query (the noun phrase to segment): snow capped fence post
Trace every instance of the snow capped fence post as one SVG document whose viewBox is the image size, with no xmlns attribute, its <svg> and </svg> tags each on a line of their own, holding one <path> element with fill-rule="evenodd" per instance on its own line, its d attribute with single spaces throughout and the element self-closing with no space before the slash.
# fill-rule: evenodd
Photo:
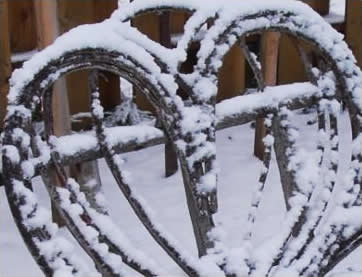
<svg viewBox="0 0 362 277">
<path fill-rule="evenodd" d="M 123 5 L 110 19 L 98 24 L 81 26 L 61 36 L 55 43 L 36 55 L 12 76 L 8 110 L 3 137 L 3 177 L 6 193 L 13 217 L 30 252 L 46 276 L 86 277 L 91 276 L 79 263 L 66 239 L 59 234 L 46 209 L 42 208 L 36 194 L 31 188 L 34 177 L 54 171 L 59 182 L 44 182 L 50 197 L 70 232 L 95 265 L 95 269 L 103 276 L 111 277 L 132 276 L 135 272 L 148 277 L 173 275 L 146 254 L 149 249 L 138 249 L 130 243 L 108 214 L 97 211 L 65 168 L 67 165 L 104 158 L 121 192 L 140 222 L 161 249 L 185 275 L 190 277 L 281 276 L 299 276 L 318 277 L 327 276 L 340 261 L 362 244 L 362 196 L 361 192 L 362 174 L 362 105 L 360 100 L 362 91 L 362 73 L 342 37 L 314 11 L 297 1 L 253 1 L 251 6 L 244 1 L 223 2 L 210 0 L 206 6 L 204 0 L 185 1 L 165 0 L 139 0 Z M 225 184 L 218 187 L 219 171 L 216 149 L 216 130 L 248 123 L 258 118 L 265 118 L 266 133 L 263 140 L 265 152 L 251 202 L 246 225 L 235 231 L 241 240 L 237 243 L 225 241 L 225 232 L 218 211 L 225 203 L 219 203 L 217 191 L 225 189 Z M 186 199 L 186 207 L 192 223 L 193 238 L 196 246 L 194 255 L 164 227 L 135 186 L 123 159 L 118 154 L 166 142 L 171 143 L 179 158 Z M 249 43 L 253 35 L 274 32 L 290 36 L 295 40 L 310 44 L 320 60 L 314 65 L 300 48 L 300 54 L 309 82 L 265 87 L 267 76 L 263 74 L 257 55 L 250 50 Z M 58 137 L 54 137 L 51 100 L 54 82 L 66 74 L 82 70 L 90 70 L 91 112 L 95 130 Z M 118 126 L 105 124 L 104 109 L 100 100 L 99 76 L 101 71 L 110 72 L 131 82 L 151 103 L 164 131 L 153 125 Z M 263 243 L 256 245 L 252 238 L 270 167 L 273 145 L 279 167 L 282 188 L 288 187 L 286 200 L 289 206 L 275 233 Z M 237 42 L 257 79 L 259 93 L 238 96 L 216 104 L 218 75 L 224 57 Z M 131 18 L 151 12 L 185 10 L 191 14 L 185 25 L 184 31 L 175 48 L 170 49 L 152 41 L 127 23 Z M 337 176 L 339 157 L 339 122 L 343 105 L 349 123 L 352 152 L 343 179 Z M 301 115 L 299 108 L 311 107 L 309 116 L 315 116 L 319 124 L 311 123 L 317 133 L 317 141 L 309 150 L 300 139 L 304 134 L 295 127 L 294 117 Z M 180 73 L 179 68 L 186 59 L 188 47 L 196 40 L 200 45 L 197 62 L 192 73 Z M 33 123 L 40 111 L 44 124 L 44 135 L 34 132 Z M 188 100 L 184 101 L 177 93 L 178 87 L 187 88 Z M 243 177 L 235 182 L 245 182 Z M 103 198 L 98 192 L 95 198 Z"/>
</svg>

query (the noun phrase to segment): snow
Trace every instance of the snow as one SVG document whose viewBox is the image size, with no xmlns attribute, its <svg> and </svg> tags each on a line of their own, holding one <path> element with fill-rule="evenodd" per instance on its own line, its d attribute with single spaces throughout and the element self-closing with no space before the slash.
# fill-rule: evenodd
<svg viewBox="0 0 362 277">
<path fill-rule="evenodd" d="M 25 122 L 31 118 L 31 109 L 40 97 L 34 94 L 30 103 L 22 98 L 30 81 L 51 61 L 62 57 L 66 51 L 101 48 L 120 53 L 115 61 L 127 67 L 135 68 L 135 74 L 141 74 L 153 87 L 154 98 L 163 97 L 164 101 L 157 108 L 164 109 L 165 124 L 176 124 L 177 149 L 182 161 L 184 175 L 196 188 L 195 196 L 197 203 L 213 205 L 213 194 L 218 186 L 221 210 L 213 216 L 214 210 L 201 207 L 200 214 L 211 219 L 216 218 L 217 226 L 207 234 L 214 246 L 205 257 L 197 259 L 185 202 L 180 180 L 180 173 L 168 179 L 161 178 L 161 148 L 156 147 L 120 156 L 106 156 L 107 163 L 119 171 L 115 176 L 124 195 L 155 236 L 180 258 L 178 262 L 202 276 L 224 276 L 219 266 L 226 264 L 226 273 L 265 275 L 270 271 L 286 276 L 295 276 L 300 273 L 316 275 L 317 264 L 327 264 L 329 257 L 322 251 L 339 249 L 339 240 L 346 239 L 362 228 L 362 220 L 355 220 L 361 212 L 359 201 L 361 173 L 360 154 L 361 136 L 352 141 L 341 141 L 331 124 L 324 130 L 314 131 L 304 124 L 308 116 L 299 115 L 296 120 L 285 106 L 290 100 L 316 96 L 325 98 L 318 107 L 320 115 L 325 113 L 327 124 L 342 113 L 339 104 L 326 98 L 334 96 L 336 88 L 334 74 L 316 72 L 318 88 L 307 83 L 265 89 L 264 94 L 255 94 L 224 101 L 215 108 L 212 103 L 217 91 L 216 73 L 222 63 L 222 58 L 240 36 L 266 28 L 281 28 L 292 34 L 303 34 L 305 39 L 314 41 L 330 59 L 335 69 L 340 72 L 339 85 L 348 93 L 350 108 L 358 111 L 354 124 L 362 123 L 362 73 L 354 64 L 355 60 L 340 34 L 336 32 L 307 6 L 299 2 L 284 0 L 255 1 L 252 6 L 239 2 L 210 0 L 206 6 L 203 1 L 163 0 L 139 0 L 129 4 L 119 2 L 120 8 L 107 20 L 98 24 L 80 26 L 57 39 L 55 43 L 25 62 L 23 69 L 15 71 L 10 82 L 8 118 Z M 73 232 L 80 233 L 79 241 L 86 243 L 105 265 L 119 276 L 130 274 L 122 261 L 110 248 L 109 240 L 119 253 L 131 251 L 125 255 L 137 263 L 159 269 L 144 253 L 136 250 L 142 248 L 166 267 L 160 273 L 182 274 L 158 249 L 151 240 L 145 240 L 128 214 L 119 213 L 119 199 L 102 160 L 102 177 L 106 180 L 104 189 L 111 205 L 110 210 L 120 228 L 105 215 L 96 213 L 87 203 L 76 182 L 70 178 L 55 190 L 48 186 L 49 193 L 54 193 L 62 210 L 75 225 Z M 67 231 L 58 232 L 50 217 L 40 179 L 36 181 L 40 196 L 34 194 L 18 176 L 29 179 L 34 175 L 36 163 L 49 161 L 49 146 L 39 143 L 40 157 L 31 158 L 29 135 L 20 128 L 16 128 L 5 138 L 4 154 L 15 165 L 21 161 L 20 172 L 8 182 L 14 198 L 19 202 L 20 222 L 27 231 L 42 232 L 43 236 L 31 240 L 57 276 L 69 276 L 72 270 L 82 266 L 67 264 L 64 260 L 72 250 Z M 214 142 L 215 122 L 239 113 L 251 113 L 259 108 L 278 110 L 281 123 L 279 127 L 288 143 L 286 153 L 289 159 L 287 169 L 297 183 L 289 202 L 291 209 L 285 214 L 274 158 L 270 167 L 266 160 L 261 166 L 251 154 L 252 138 L 248 125 L 219 132 L 217 148 Z M 152 41 L 129 25 L 129 16 L 163 5 L 167 5 L 196 12 L 186 25 L 184 34 L 178 41 L 175 49 L 167 49 Z M 104 131 L 100 146 L 113 155 L 115 145 L 134 141 L 138 143 L 163 136 L 161 130 L 148 126 L 119 127 L 105 129 L 99 125 L 97 129 Z M 186 105 L 176 93 L 177 85 L 173 76 L 186 57 L 187 46 L 194 39 L 202 39 L 195 73 L 180 78 L 193 87 L 190 101 L 194 105 Z M 99 147 L 93 132 L 88 132 L 59 138 L 51 137 L 50 142 L 60 155 L 72 155 L 79 151 Z M 40 88 L 44 89 L 62 74 L 75 69 L 75 64 L 57 68 L 42 82 Z M 94 119 L 103 119 L 103 111 L 95 90 L 91 107 Z M 194 164 L 212 160 L 206 175 L 198 177 Z M 305 214 L 307 219 L 297 239 L 288 241 L 294 228 Z M 268 147 L 279 138 L 268 135 L 264 141 Z M 215 16 L 214 24 L 205 32 L 205 21 Z M 344 171 L 337 171 L 338 161 L 337 152 L 343 154 L 341 165 Z M 261 177 L 269 171 L 273 172 L 265 185 Z M 273 267 L 274 262 L 282 251 L 281 266 Z M 345 154 L 353 154 L 350 168 L 343 167 L 349 157 Z M 155 209 L 162 214 L 163 222 L 153 220 L 156 216 Z M 160 65 L 167 65 L 167 72 L 161 72 Z M 136 247 L 132 248 L 125 237 L 129 237 Z M 318 234 L 313 240 L 308 241 L 309 234 Z M 78 275 L 90 275 L 82 268 Z M 309 140 L 318 141 L 309 149 Z M 246 208 L 251 201 L 252 206 L 249 214 Z M 5 225 L 13 228 L 8 217 Z M 218 151 L 218 163 L 212 161 Z M 15 232 L 10 228 L 5 237 Z M 353 253 L 360 257 L 360 248 Z M 11 143 L 20 144 L 17 150 Z M 241 144 L 244 150 L 235 151 Z M 299 257 L 299 250 L 303 245 L 303 252 Z M 270 127 L 272 118 L 265 122 Z M 338 149 L 344 143 L 348 148 Z M 121 211 L 130 211 L 123 205 Z M 341 135 L 346 138 L 350 130 Z M 90 67 L 85 61 L 82 67 Z M 352 254 L 352 266 L 356 263 Z M 29 159 L 21 162 L 29 154 Z M 327 205 L 331 200 L 335 205 Z M 251 229 L 256 230 L 251 237 Z M 16 263 L 10 260 L 6 264 Z"/>
<path fill-rule="evenodd" d="M 331 0 L 330 3 L 330 12 L 340 15 L 344 16 L 345 14 L 345 12 L 346 0 Z"/>
<path fill-rule="evenodd" d="M 2 147 L 2 149 L 3 153 L 7 155 L 7 158 L 8 156 L 13 164 L 18 163 L 20 161 L 20 157 L 18 149 L 14 146 L 9 145 Z"/>
<path fill-rule="evenodd" d="M 275 87 L 266 87 L 263 94 L 254 94 L 236 97 L 229 99 L 223 101 L 217 105 L 216 112 L 217 118 L 219 119 L 227 117 L 231 117 L 236 114 L 244 112 L 246 113 L 257 109 L 268 108 L 277 108 L 283 104 L 287 104 L 295 99 L 302 99 L 305 97 L 318 96 L 319 93 L 318 88 L 309 83 L 297 83 L 289 85 L 283 85 Z"/>
<path fill-rule="evenodd" d="M 11 78 L 10 83 L 12 86 L 8 98 L 10 102 L 15 101 L 20 88 L 28 83 L 34 76 L 35 72 L 39 70 L 50 60 L 58 58 L 63 53 L 63 49 L 72 50 L 80 49 L 86 47 L 99 48 L 103 48 L 111 50 L 118 49 L 118 51 L 125 54 L 125 55 L 134 56 L 143 61 L 142 64 L 151 72 L 155 74 L 159 73 L 159 68 L 152 63 L 153 59 L 145 50 L 139 47 L 126 38 L 123 38 L 118 34 L 130 32 L 131 27 L 126 24 L 115 24 L 113 20 L 108 20 L 102 23 L 90 25 L 83 25 L 73 29 L 64 35 L 58 38 L 55 43 L 45 49 L 41 52 L 35 54 L 32 59 L 24 63 L 22 70 L 15 70 Z M 50 82 L 60 74 L 58 73 L 48 77 L 47 82 Z M 107 32 L 103 32 L 106 28 Z M 45 87 L 46 83 L 42 85 Z"/>
<path fill-rule="evenodd" d="M 14 63 L 23 62 L 30 59 L 32 56 L 38 52 L 38 50 L 31 50 L 31 51 L 16 53 L 12 55 L 11 56 L 11 63 Z"/>
<path fill-rule="evenodd" d="M 156 128 L 150 126 L 142 125 L 137 126 L 123 126 L 107 128 L 106 131 L 109 135 L 109 141 L 112 147 L 119 144 L 123 144 L 131 142 L 140 143 L 147 141 L 151 139 L 162 138 L 163 136 L 163 132 Z M 57 138 L 58 137 L 52 137 L 52 143 L 58 153 L 62 156 L 64 155 L 69 156 L 75 155 L 78 152 L 82 152 L 86 150 L 98 148 L 97 139 L 94 131 L 86 131 L 88 132 L 77 133 Z"/>
<path fill-rule="evenodd" d="M 238 246 L 242 240 L 241 231 L 247 219 L 247 208 L 250 202 L 261 164 L 252 156 L 253 132 L 248 125 L 223 130 L 217 133 L 217 148 L 220 167 L 219 184 L 219 200 L 220 210 L 217 216 L 218 221 L 222 222 L 222 229 L 228 231 L 220 238 L 229 246 Z M 194 242 L 191 238 L 192 234 L 192 228 L 188 218 L 180 172 L 169 178 L 164 178 L 163 157 L 163 146 L 156 146 L 140 151 L 121 155 L 125 162 L 124 167 L 131 172 L 134 180 L 134 186 L 151 204 L 159 219 L 165 226 L 192 254 L 196 256 L 196 250 Z M 104 190 L 111 216 L 127 238 L 138 248 L 142 249 L 157 260 L 171 276 L 184 276 L 160 250 L 140 225 L 120 193 L 104 161 L 100 160 L 101 177 L 104 185 Z M 0 276 L 16 276 L 40 277 L 41 273 L 25 248 L 11 217 L 6 201 L 3 188 L 0 188 L 0 209 L 2 213 L 0 220 L 1 231 L 0 244 Z M 253 229 L 254 233 L 252 240 L 253 247 L 260 246 L 265 240 L 278 233 L 283 220 L 284 202 L 279 184 L 276 162 L 273 157 L 270 171 L 257 220 Z M 350 149 L 348 132 L 348 120 L 345 115 L 341 125 L 344 130 L 341 135 L 341 152 L 346 158 Z M 358 248 L 336 271 L 340 271 L 344 268 L 351 267 L 358 269 L 362 253 L 362 249 Z M 298 142 L 309 149 L 316 132 L 314 126 L 308 126 L 301 130 L 302 139 Z M 48 197 L 40 178 L 36 178 L 34 186 L 36 192 L 39 196 L 41 204 L 50 207 Z M 229 259 L 240 257 L 240 250 L 234 249 L 230 255 Z M 308 116 L 298 117 L 300 125 L 307 121 Z M 86 258 L 78 246 L 75 251 L 77 255 Z M 61 233 L 69 239 L 71 238 L 67 230 L 61 229 Z M 349 273 L 353 277 L 361 276 L 356 273 Z M 347 273 L 340 277 L 350 277 Z M 22 260 L 22 267 L 17 263 Z M 360 218 L 357 213 L 355 218 Z M 99 276 L 95 274 L 90 276 Z"/>
<path fill-rule="evenodd" d="M 343 23 L 345 19 L 345 10 L 346 0 L 331 0 L 330 3 L 330 11 L 328 15 L 326 16 L 324 16 L 324 18 L 327 22 L 331 24 L 338 23 Z"/>
<path fill-rule="evenodd" d="M 328 23 L 332 24 L 343 23 L 345 18 L 344 19 L 344 15 L 341 15 L 333 13 L 330 12 L 329 14 L 323 17 Z"/>
</svg>

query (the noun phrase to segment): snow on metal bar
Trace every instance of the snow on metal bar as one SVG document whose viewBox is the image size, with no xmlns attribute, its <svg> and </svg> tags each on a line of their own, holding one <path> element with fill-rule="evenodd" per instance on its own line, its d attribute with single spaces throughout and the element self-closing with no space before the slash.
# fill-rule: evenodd
<svg viewBox="0 0 362 277">
<path fill-rule="evenodd" d="M 272 87 L 266 87 L 263 93 L 252 94 L 243 96 L 240 96 L 225 100 L 216 105 L 217 124 L 221 126 L 228 125 L 227 121 L 238 118 L 245 117 L 243 118 L 255 117 L 259 114 L 264 114 L 268 111 L 272 111 L 284 105 L 293 104 L 299 101 L 302 102 L 313 97 L 319 98 L 319 88 L 308 82 L 304 83 L 297 83 Z"/>
<path fill-rule="evenodd" d="M 141 125 L 139 126 L 122 126 L 107 128 L 107 133 L 109 133 L 111 145 L 113 147 L 117 147 L 126 150 L 120 152 L 127 152 L 127 147 L 131 144 L 141 145 L 151 141 L 155 141 L 159 142 L 163 137 L 163 132 L 157 128 L 145 125 Z M 69 157 L 80 155 L 89 151 L 98 149 L 99 148 L 97 139 L 94 131 L 86 131 L 88 132 L 79 133 L 55 138 L 52 142 L 54 145 L 61 158 L 66 160 Z"/>
<path fill-rule="evenodd" d="M 254 94 L 227 99 L 216 105 L 217 127 L 221 129 L 245 123 L 255 118 L 258 114 L 268 110 L 272 111 L 284 105 L 291 104 L 313 97 L 318 98 L 318 88 L 310 83 L 297 83 L 295 84 L 285 85 L 273 87 L 267 87 L 263 94 Z M 163 132 L 157 128 L 145 125 L 138 126 L 121 126 L 108 128 L 107 131 L 112 139 L 112 146 L 120 153 L 138 150 L 138 149 L 159 144 L 164 143 L 164 139 Z M 102 157 L 100 153 L 96 154 L 95 152 L 99 152 L 96 136 L 94 131 L 89 131 L 81 133 L 64 136 L 54 139 L 52 142 L 61 159 L 66 162 L 74 161 L 79 162 L 84 158 L 90 157 L 95 155 L 98 158 Z M 231 122 L 232 118 L 235 121 Z"/>
</svg>

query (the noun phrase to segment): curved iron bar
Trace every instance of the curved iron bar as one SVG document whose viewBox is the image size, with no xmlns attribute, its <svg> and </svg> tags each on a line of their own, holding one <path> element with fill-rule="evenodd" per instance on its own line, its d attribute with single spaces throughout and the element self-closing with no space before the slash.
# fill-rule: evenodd
<svg viewBox="0 0 362 277">
<path fill-rule="evenodd" d="M 105 159 L 119 187 L 140 221 L 155 240 L 165 251 L 184 271 L 189 277 L 198 276 L 197 270 L 188 262 L 187 258 L 181 253 L 178 250 L 169 240 L 165 235 L 152 220 L 144 206 L 136 196 L 132 190 L 123 174 L 119 164 L 119 160 L 117 160 L 116 154 L 108 143 L 108 140 L 103 123 L 103 114 L 101 115 L 99 110 L 101 109 L 99 98 L 99 96 L 97 72 L 93 70 L 90 74 L 90 84 L 92 104 L 91 110 L 93 119 L 96 129 L 98 141 L 99 143 Z"/>
<path fill-rule="evenodd" d="M 26 112 L 31 111 L 39 104 L 44 92 L 57 75 L 50 73 L 57 73 L 61 67 L 67 65 L 68 72 L 85 68 L 105 69 L 125 77 L 137 80 L 137 71 L 134 67 L 120 74 L 118 66 L 119 61 L 111 60 L 119 58 L 122 54 L 115 52 L 107 52 L 101 49 L 83 49 L 78 56 L 73 53 L 65 53 L 61 62 L 57 60 L 49 62 L 46 67 L 39 71 L 31 82 L 24 85 L 22 92 L 10 108 L 12 109 L 7 118 L 5 127 L 4 146 L 4 168 L 9 170 L 4 179 L 9 202 L 13 201 L 12 209 L 14 216 L 18 216 L 19 229 L 23 228 L 20 215 L 20 209 L 16 203 L 21 203 L 21 199 L 17 199 L 14 193 L 14 179 L 29 183 L 22 174 L 20 163 L 12 160 L 8 152 L 13 145 L 20 150 L 20 161 L 26 161 L 30 159 L 30 154 L 23 141 L 16 141 L 11 132 L 13 127 L 20 127 L 29 133 L 29 123 L 32 117 L 15 105 L 20 103 L 24 105 Z M 325 46 L 311 34 L 305 32 L 305 28 L 295 19 L 299 16 L 291 12 L 287 12 L 275 10 L 267 10 L 235 18 L 223 32 L 217 34 L 215 42 L 215 48 L 207 57 L 201 57 L 201 61 L 195 68 L 198 75 L 202 78 L 218 79 L 215 77 L 219 64 L 212 61 L 223 58 L 218 51 L 219 46 L 226 52 L 225 44 L 229 46 L 230 37 L 242 37 L 247 34 L 259 33 L 268 30 L 286 33 L 308 42 L 316 47 L 316 49 L 331 67 L 341 89 L 341 98 L 349 111 L 352 128 L 353 139 L 360 135 L 360 126 L 361 110 L 351 95 L 353 88 L 349 87 L 348 81 L 351 76 L 361 76 L 361 72 L 355 67 L 351 72 L 339 66 L 338 60 L 334 60 Z M 168 128 L 169 135 L 173 140 L 182 138 L 186 143 L 193 141 L 186 136 L 181 136 L 182 130 L 176 128 L 178 120 L 182 120 L 182 111 L 173 103 L 166 103 L 163 98 L 157 92 L 157 88 L 165 91 L 167 96 L 167 90 L 161 86 L 156 88 L 151 86 L 148 90 L 148 97 L 151 103 L 155 104 L 162 113 L 162 117 L 165 125 L 172 128 Z M 191 168 L 187 162 L 189 157 L 195 150 L 190 148 L 188 154 L 178 149 L 179 158 L 182 166 L 186 190 L 190 189 L 190 202 L 195 204 L 194 211 L 200 212 L 200 208 L 195 201 L 198 197 L 194 190 L 197 181 L 206 172 L 199 172 L 200 166 L 195 166 Z M 42 255 L 36 251 L 36 245 L 25 237 L 31 238 L 31 234 L 26 230 L 22 233 L 33 255 L 46 274 L 51 274 L 48 262 L 41 261 Z M 347 255 L 359 240 L 344 237 L 340 230 L 338 234 L 341 241 L 347 243 L 346 247 L 339 251 L 335 251 L 332 255 L 340 258 L 339 254 Z M 258 18 L 262 18 L 269 22 L 268 26 L 246 29 L 240 28 L 244 23 Z M 215 112 L 215 99 L 210 99 L 203 103 L 195 93 L 191 91 L 191 97 L 196 105 L 208 107 Z M 199 132 L 205 132 L 207 141 L 213 144 L 216 124 L 210 120 L 211 126 Z M 362 153 L 352 155 L 352 163 L 362 164 Z M 205 163 L 205 168 L 210 169 L 209 163 L 216 159 L 212 155 L 199 161 Z M 354 186 L 360 186 L 359 169 L 355 168 Z M 176 74 L 175 78 L 179 84 L 181 79 L 186 84 L 190 83 L 183 75 Z M 47 241 L 46 228 L 36 236 Z M 146 51 L 155 58 L 158 64 L 162 66 L 162 62 L 153 51 Z M 201 230 L 203 239 L 207 238 L 205 231 L 213 227 L 212 222 L 205 230 Z M 87 50 L 92 63 L 85 63 L 83 54 L 87 55 Z M 205 211 L 210 212 L 205 219 L 212 220 L 212 211 L 209 206 Z M 327 264 L 333 264 L 331 257 L 326 257 Z M 133 62 L 135 67 L 142 67 L 141 63 Z M 346 59 L 354 60 L 347 52 Z M 193 220 L 194 226 L 199 227 L 197 221 Z M 141 72 L 147 75 L 149 72 Z M 212 247 L 212 244 L 205 247 Z M 210 199 L 205 202 L 209 203 Z"/>
<path fill-rule="evenodd" d="M 336 78 L 338 87 L 341 87 L 341 99 L 349 111 L 352 130 L 352 136 L 355 140 L 360 134 L 360 128 L 361 124 L 360 120 L 362 113 L 356 101 L 352 97 L 352 90 L 359 87 L 351 88 L 347 84 L 351 76 L 361 76 L 361 73 L 354 64 L 352 73 L 339 65 L 339 60 L 335 60 L 331 54 L 331 50 L 321 43 L 310 33 L 304 32 L 306 26 L 300 25 L 297 21 L 293 21 L 293 16 L 298 17 L 291 12 L 284 12 L 273 10 L 267 10 L 265 11 L 246 15 L 236 19 L 220 33 L 214 38 L 215 44 L 214 50 L 207 56 L 203 57 L 199 64 L 199 71 L 201 75 L 207 76 L 217 74 L 219 64 L 213 62 L 223 58 L 223 54 L 221 56 L 217 45 L 223 45 L 222 54 L 226 52 L 231 46 L 228 42 L 230 38 L 241 38 L 247 35 L 257 34 L 266 31 L 274 31 L 288 34 L 314 46 L 317 53 L 321 55 L 331 68 Z M 253 20 L 261 17 L 268 18 L 269 27 L 254 27 L 246 28 L 243 26 L 253 26 L 247 24 L 249 20 Z M 352 156 L 351 164 L 356 163 L 361 164 L 362 160 L 361 153 Z M 348 53 L 348 48 L 345 43 L 339 42 L 346 49 L 346 61 L 350 60 L 353 67 L 353 57 Z M 360 185 L 361 181 L 358 175 L 358 171 L 356 168 L 355 175 L 355 185 Z"/>
<path fill-rule="evenodd" d="M 162 103 L 161 97 L 157 95 L 159 90 L 154 89 L 149 82 L 145 84 L 140 80 L 141 76 L 148 76 L 144 71 L 140 74 L 142 66 L 136 63 L 132 68 L 122 63 L 120 58 L 122 54 L 114 52 L 108 52 L 102 49 L 84 49 L 70 53 L 66 53 L 57 60 L 54 60 L 47 64 L 24 89 L 27 93 L 21 94 L 19 101 L 24 103 L 24 105 L 27 109 L 31 109 L 36 105 L 41 103 L 37 100 L 43 97 L 45 106 L 46 122 L 45 126 L 48 136 L 52 135 L 51 112 L 46 110 L 52 106 L 49 103 L 51 98 L 44 95 L 48 92 L 50 94 L 49 89 L 54 80 L 48 77 L 57 72 L 67 73 L 82 69 L 93 67 L 116 73 L 129 79 L 131 76 L 135 84 L 149 91 L 148 97 L 151 102 L 156 103 Z M 28 232 L 21 222 L 21 205 L 17 205 L 19 202 L 13 192 L 13 178 L 20 180 L 24 178 L 25 174 L 19 169 L 21 162 L 13 171 L 13 161 L 6 159 L 6 154 L 5 152 L 4 168 L 10 169 L 9 174 L 5 174 L 5 185 L 8 197 L 16 222 L 18 222 L 20 230 L 24 230 L 22 233 L 24 239 L 34 258 L 47 276 L 52 276 L 51 268 L 42 257 L 42 254 L 37 251 L 38 247 L 34 243 L 32 237 L 39 237 L 39 241 L 50 239 L 51 235 L 47 235 L 47 227 Z M 28 131 L 31 126 L 31 118 L 24 122 L 22 115 L 15 112 L 7 117 L 4 141 L 4 145 L 14 145 L 12 131 L 10 131 L 17 127 Z M 75 228 L 74 224 L 66 213 L 59 208 L 62 212 L 72 232 L 81 244 L 85 250 L 89 250 L 88 246 L 82 237 L 80 231 Z M 110 272 L 110 268 L 103 264 L 96 252 L 87 251 L 93 258 L 99 269 L 105 270 L 104 273 Z M 154 276 L 151 272 L 143 269 L 137 263 L 124 259 L 126 263 L 146 276 Z M 16 146 L 21 152 L 21 159 L 26 160 L 30 158 L 29 149 L 17 143 Z M 50 196 L 60 205 L 58 197 L 54 192 L 54 188 L 50 188 Z M 111 249 L 116 252 L 122 257 L 124 253 L 109 243 Z M 59 168 L 57 171 L 59 177 L 65 177 L 60 174 Z M 91 217 L 85 216 L 83 219 L 86 221 Z M 164 112 L 168 109 L 165 103 Z M 103 242 L 109 242 L 105 237 Z M 56 163 L 51 166 L 57 168 Z M 34 207 L 34 214 L 38 208 Z M 53 158 L 53 164 L 57 159 Z"/>
</svg>

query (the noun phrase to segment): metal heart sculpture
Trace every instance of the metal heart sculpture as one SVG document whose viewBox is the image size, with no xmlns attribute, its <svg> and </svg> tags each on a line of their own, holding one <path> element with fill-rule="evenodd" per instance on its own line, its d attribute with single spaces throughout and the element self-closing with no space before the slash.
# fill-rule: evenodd
<svg viewBox="0 0 362 277">
<path fill-rule="evenodd" d="M 361 161 L 362 82 L 361 72 L 341 35 L 307 6 L 298 2 L 274 1 L 210 1 L 139 0 L 123 5 L 110 18 L 102 23 L 77 27 L 60 37 L 50 46 L 36 55 L 13 74 L 3 138 L 3 180 L 11 209 L 20 232 L 32 255 L 46 276 L 88 276 L 67 247 L 51 221 L 48 211 L 40 206 L 31 186 L 33 177 L 54 172 L 60 181 L 58 185 L 45 182 L 51 198 L 70 231 L 95 264 L 102 276 L 127 276 L 126 266 L 145 276 L 162 276 L 161 268 L 142 252 L 133 248 L 125 239 L 106 213 L 100 213 L 93 209 L 75 181 L 67 176 L 64 166 L 104 157 L 124 195 L 137 216 L 154 239 L 184 272 L 188 276 L 271 276 L 288 272 L 288 276 L 324 276 L 343 258 L 361 244 L 362 225 L 360 221 L 352 221 L 361 210 Z M 264 116 L 266 133 L 264 141 L 266 149 L 263 162 L 265 169 L 259 177 L 256 197 L 253 201 L 244 237 L 239 256 L 235 258 L 217 234 L 213 216 L 217 211 L 217 174 L 215 136 L 216 130 L 247 123 Z M 188 254 L 180 246 L 149 213 L 141 198 L 134 192 L 116 154 L 163 142 L 171 141 L 179 159 L 191 221 L 200 259 Z M 61 139 L 53 136 L 52 107 L 52 84 L 63 75 L 83 69 L 91 69 L 89 85 L 92 99 L 92 115 L 95 123 L 94 142 L 62 152 Z M 142 92 L 153 105 L 164 132 L 154 128 L 134 127 L 135 136 L 126 141 L 111 132 L 122 127 L 106 128 L 103 123 L 103 110 L 99 102 L 98 74 L 99 70 L 110 72 L 128 80 Z M 296 43 L 310 82 L 266 88 L 258 57 L 249 49 L 246 37 L 272 30 L 287 35 Z M 268 172 L 273 144 L 278 162 L 282 185 L 290 206 L 279 235 L 265 250 L 268 254 L 267 259 L 255 256 L 250 246 L 251 228 Z M 317 168 L 324 168 L 318 180 L 300 177 L 305 173 L 304 163 L 295 146 L 296 131 L 288 118 L 292 109 L 313 105 L 318 109 L 319 129 L 327 138 L 318 148 L 319 161 Z M 216 104 L 218 73 L 225 55 L 235 43 L 241 48 L 257 80 L 259 93 L 238 97 Z M 128 24 L 129 20 L 148 12 L 182 11 L 191 14 L 175 48 L 166 48 L 151 40 Z M 337 123 L 342 103 L 348 112 L 352 128 L 353 146 L 350 169 L 341 190 L 340 201 L 330 209 L 328 205 L 336 183 L 338 163 L 338 134 Z M 198 60 L 191 74 L 180 73 L 180 66 L 187 58 L 187 51 L 193 41 L 199 43 Z M 299 41 L 310 43 L 323 62 L 321 68 L 315 68 Z M 45 125 L 45 137 L 35 133 L 32 125 L 37 112 L 41 114 Z M 180 88 L 188 94 L 186 102 L 176 92 Z"/>
</svg>

